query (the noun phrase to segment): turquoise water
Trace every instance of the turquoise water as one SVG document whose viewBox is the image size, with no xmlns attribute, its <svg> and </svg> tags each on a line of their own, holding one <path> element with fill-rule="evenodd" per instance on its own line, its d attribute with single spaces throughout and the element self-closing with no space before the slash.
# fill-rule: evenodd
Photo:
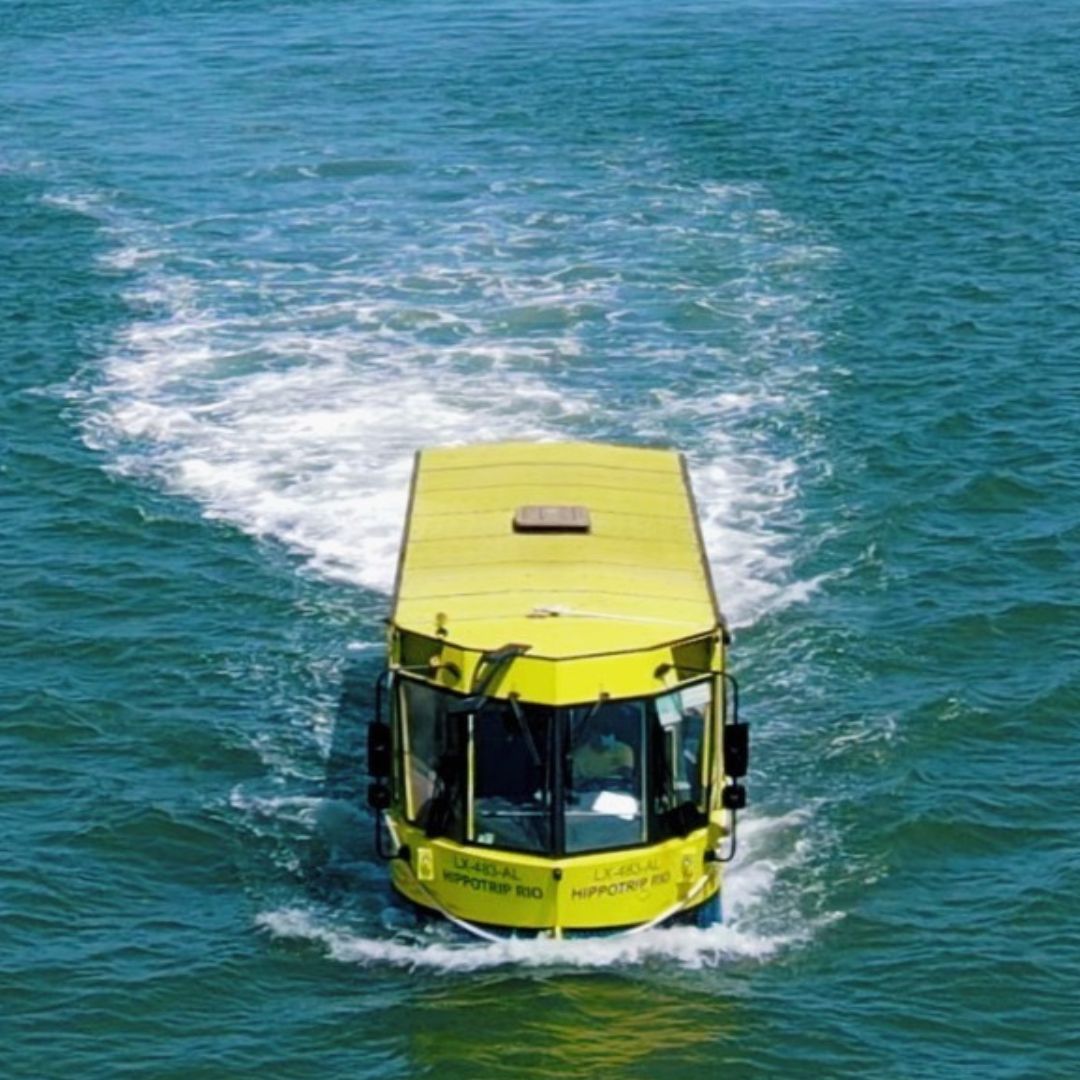
<svg viewBox="0 0 1080 1080">
<path fill-rule="evenodd" d="M 0 723 L 6 775 L 0 794 L 0 1026 L 5 1077 L 281 1077 L 1074 1077 L 1080 1069 L 1080 858 L 1077 853 L 1080 675 L 1080 468 L 1077 451 L 1080 315 L 1080 12 L 1070 3 L 737 0 L 732 3 L 228 3 L 53 3 L 4 8 L 0 89 L 0 506 Z M 719 929 L 656 931 L 632 942 L 477 944 L 413 922 L 393 904 L 373 853 L 353 746 L 375 672 L 412 449 L 421 445 L 507 437 L 673 443 L 687 450 L 755 741 L 748 814 Z"/>
</svg>

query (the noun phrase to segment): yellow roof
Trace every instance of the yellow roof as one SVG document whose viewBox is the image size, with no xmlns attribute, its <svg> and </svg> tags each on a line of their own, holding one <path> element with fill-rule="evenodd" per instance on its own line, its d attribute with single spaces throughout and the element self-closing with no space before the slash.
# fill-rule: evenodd
<svg viewBox="0 0 1080 1080">
<path fill-rule="evenodd" d="M 421 451 L 417 458 L 395 598 L 394 623 L 403 630 L 433 637 L 442 625 L 446 640 L 466 649 L 489 650 L 510 643 L 529 643 L 531 656 L 558 658 L 642 649 L 715 631 L 719 620 L 682 456 L 674 451 L 578 443 L 505 443 Z M 589 532 L 515 531 L 514 516 L 521 506 L 585 506 L 590 520 Z"/>
</svg>

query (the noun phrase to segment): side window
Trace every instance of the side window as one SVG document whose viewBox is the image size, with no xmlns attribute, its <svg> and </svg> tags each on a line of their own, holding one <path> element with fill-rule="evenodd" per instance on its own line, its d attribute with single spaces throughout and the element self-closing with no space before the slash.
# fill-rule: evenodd
<svg viewBox="0 0 1080 1080">
<path fill-rule="evenodd" d="M 424 827 L 429 834 L 463 838 L 465 768 L 459 719 L 447 715 L 447 697 L 423 685 L 404 679 L 400 683 L 403 709 L 402 728 L 404 739 L 406 805 L 408 818 Z"/>
<path fill-rule="evenodd" d="M 703 766 L 702 756 L 711 702 L 711 683 L 705 682 L 664 695 L 656 700 L 659 752 L 654 755 L 654 810 L 660 838 L 676 835 L 683 835 L 704 823 L 704 787 L 702 782 Z"/>
</svg>

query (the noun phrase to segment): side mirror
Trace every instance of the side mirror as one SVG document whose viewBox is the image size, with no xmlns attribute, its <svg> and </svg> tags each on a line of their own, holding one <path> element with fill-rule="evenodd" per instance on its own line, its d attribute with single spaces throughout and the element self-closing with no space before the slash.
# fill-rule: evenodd
<svg viewBox="0 0 1080 1080">
<path fill-rule="evenodd" d="M 749 725 L 744 722 L 735 722 L 723 726 L 723 770 L 726 775 L 734 779 L 742 778 L 747 774 L 749 761 Z"/>
<path fill-rule="evenodd" d="M 740 784 L 734 783 L 724 787 L 721 793 L 721 805 L 728 810 L 741 810 L 745 808 L 747 799 L 746 796 L 746 789 Z"/>
<path fill-rule="evenodd" d="M 390 790 L 383 784 L 377 782 L 369 785 L 368 792 L 368 803 L 369 807 L 377 812 L 382 812 L 389 808 L 391 801 Z"/>
<path fill-rule="evenodd" d="M 385 779 L 390 776 L 392 763 L 391 741 L 389 725 L 381 721 L 377 720 L 370 723 L 368 729 L 368 746 L 367 751 L 368 773 L 372 778 Z"/>
</svg>

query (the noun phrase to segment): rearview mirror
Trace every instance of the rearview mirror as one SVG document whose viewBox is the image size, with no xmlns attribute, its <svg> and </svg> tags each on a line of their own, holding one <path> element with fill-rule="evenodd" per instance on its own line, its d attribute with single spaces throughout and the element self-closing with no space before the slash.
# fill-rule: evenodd
<svg viewBox="0 0 1080 1080">
<path fill-rule="evenodd" d="M 746 805 L 746 789 L 740 784 L 734 783 L 724 787 L 721 794 L 722 795 L 721 804 L 725 809 L 734 811 L 744 809 Z"/>
<path fill-rule="evenodd" d="M 368 728 L 368 751 L 367 755 L 368 773 L 372 778 L 384 779 L 390 776 L 392 762 L 391 741 L 389 725 L 381 721 L 372 721 Z"/>
<path fill-rule="evenodd" d="M 744 722 L 735 722 L 723 726 L 723 753 L 724 773 L 734 779 L 742 778 L 747 774 L 749 759 L 749 725 Z"/>
</svg>

